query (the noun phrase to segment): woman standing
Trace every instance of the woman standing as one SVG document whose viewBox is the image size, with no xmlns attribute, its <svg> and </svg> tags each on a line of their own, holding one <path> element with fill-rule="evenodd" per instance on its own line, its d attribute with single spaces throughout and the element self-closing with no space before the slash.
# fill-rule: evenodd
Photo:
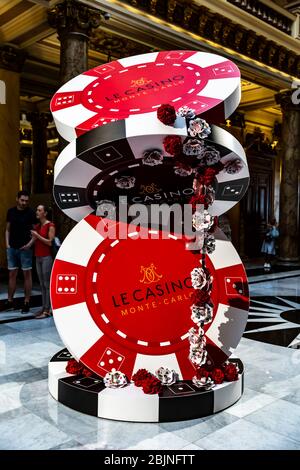
<svg viewBox="0 0 300 470">
<path fill-rule="evenodd" d="M 267 272 L 271 270 L 271 266 L 270 262 L 272 257 L 276 256 L 276 239 L 277 239 L 279 235 L 279 231 L 278 231 L 276 219 L 274 217 L 267 226 L 267 231 L 265 235 L 265 238 L 263 242 L 261 252 L 265 254 L 265 258 L 264 269 Z"/>
<path fill-rule="evenodd" d="M 51 316 L 50 291 L 50 278 L 53 261 L 51 250 L 52 242 L 55 236 L 55 227 L 53 223 L 47 219 L 48 213 L 49 211 L 45 205 L 38 205 L 36 212 L 36 216 L 39 222 L 31 232 L 35 247 L 36 264 L 36 268 L 41 288 L 43 305 L 42 309 L 35 318 L 40 319 Z"/>
</svg>

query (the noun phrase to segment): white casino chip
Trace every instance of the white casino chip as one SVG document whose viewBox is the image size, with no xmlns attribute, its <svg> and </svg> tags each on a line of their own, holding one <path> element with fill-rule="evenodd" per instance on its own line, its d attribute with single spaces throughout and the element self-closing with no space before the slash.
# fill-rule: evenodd
<svg viewBox="0 0 300 470">
<path fill-rule="evenodd" d="M 139 118 L 140 125 L 136 125 L 136 117 L 112 123 L 89 132 L 79 137 L 65 148 L 57 159 L 54 176 L 54 196 L 57 204 L 66 215 L 77 221 L 96 210 L 99 202 L 104 200 L 111 201 L 118 205 L 120 196 L 126 196 L 128 205 L 137 204 L 161 204 L 188 203 L 194 192 L 193 187 L 194 173 L 190 172 L 181 175 L 176 168 L 176 159 L 164 150 L 163 140 L 167 136 L 173 134 L 181 137 L 183 142 L 188 140 L 187 124 L 183 118 L 178 118 L 174 128 L 166 126 L 151 114 Z M 222 170 L 216 177 L 214 182 L 215 200 L 210 207 L 210 214 L 218 216 L 232 208 L 244 195 L 249 185 L 249 172 L 245 153 L 240 143 L 230 134 L 220 127 L 211 125 L 212 132 L 203 144 L 207 150 L 207 154 L 212 151 L 220 156 L 220 161 L 224 164 L 237 159 L 240 163 L 240 171 L 234 174 Z M 148 149 L 157 149 L 163 157 L 159 165 L 145 165 L 144 154 Z M 196 155 L 186 156 L 187 163 L 197 166 L 200 162 Z"/>
<path fill-rule="evenodd" d="M 90 130 L 114 121 L 153 112 L 163 103 L 172 104 L 177 109 L 183 106 L 187 106 L 194 109 L 198 115 L 213 123 L 220 122 L 232 114 L 240 102 L 240 72 L 237 66 L 229 60 L 218 55 L 203 52 L 187 51 L 162 51 L 125 58 L 96 67 L 81 74 L 64 84 L 53 97 L 50 104 L 50 108 L 58 131 L 64 139 L 69 141 Z"/>
<path fill-rule="evenodd" d="M 55 323 L 63 342 L 74 357 L 102 377 L 113 368 L 122 371 L 130 378 L 134 372 L 141 368 L 145 368 L 153 372 L 161 366 L 178 371 L 181 379 L 191 379 L 196 371 L 188 358 L 189 350 L 188 332 L 192 324 L 190 307 L 194 290 L 191 283 L 190 272 L 199 263 L 200 253 L 185 250 L 186 240 L 165 232 L 165 238 L 158 238 L 160 233 L 141 229 L 140 234 L 132 230 L 125 239 L 127 225 L 120 222 L 111 224 L 106 232 L 106 221 L 94 215 L 90 215 L 76 225 L 62 244 L 53 267 L 51 281 L 51 298 Z M 211 364 L 222 364 L 231 354 L 238 344 L 245 328 L 248 314 L 248 286 L 244 268 L 235 249 L 219 229 L 216 234 L 216 249 L 213 254 L 207 257 L 207 266 L 214 278 L 211 300 L 214 306 L 212 323 L 205 325 L 208 357 Z"/>
</svg>

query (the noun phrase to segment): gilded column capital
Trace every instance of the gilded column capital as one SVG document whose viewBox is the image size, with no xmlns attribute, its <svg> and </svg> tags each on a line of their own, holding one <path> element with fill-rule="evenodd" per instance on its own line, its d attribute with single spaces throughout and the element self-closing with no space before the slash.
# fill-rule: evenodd
<svg viewBox="0 0 300 470">
<path fill-rule="evenodd" d="M 50 26 L 56 29 L 60 38 L 65 35 L 70 34 L 82 35 L 88 38 L 92 30 L 100 25 L 102 12 L 103 11 L 94 9 L 74 0 L 66 0 L 61 3 L 58 3 L 55 7 L 48 11 L 48 22 Z"/>
<path fill-rule="evenodd" d="M 16 72 L 21 72 L 26 56 L 24 51 L 10 44 L 4 44 L 0 46 L 0 68 Z"/>
</svg>

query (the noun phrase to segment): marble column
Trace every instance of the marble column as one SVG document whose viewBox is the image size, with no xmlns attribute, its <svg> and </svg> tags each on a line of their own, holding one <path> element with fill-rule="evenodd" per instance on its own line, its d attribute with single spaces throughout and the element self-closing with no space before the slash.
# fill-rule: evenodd
<svg viewBox="0 0 300 470">
<path fill-rule="evenodd" d="M 48 12 L 48 21 L 50 25 L 57 30 L 59 40 L 61 44 L 60 53 L 60 80 L 62 84 L 87 70 L 88 70 L 88 45 L 89 37 L 93 29 L 100 25 L 101 15 L 100 10 L 93 9 L 79 2 L 71 0 L 67 0 L 58 4 Z M 60 238 L 63 240 L 75 224 L 70 218 L 66 217 L 62 211 L 54 205 L 54 216 Z M 59 152 L 68 144 L 62 137 L 59 137 Z"/>
<path fill-rule="evenodd" d="M 73 0 L 67 0 L 58 4 L 48 12 L 48 20 L 50 25 L 57 30 L 59 40 L 61 44 L 60 53 L 60 78 L 62 84 L 88 69 L 88 41 L 92 30 L 100 25 L 101 16 L 101 12 L 78 2 Z"/>
<path fill-rule="evenodd" d="M 46 134 L 47 126 L 51 120 L 50 115 L 51 114 L 45 113 L 32 112 L 27 114 L 27 119 L 31 122 L 32 128 L 32 189 L 34 194 L 41 194 L 45 192 L 45 185 L 47 166 L 47 157 L 48 153 L 47 144 L 47 132 Z"/>
<path fill-rule="evenodd" d="M 299 261 L 299 203 L 300 159 L 300 104 L 293 99 L 293 90 L 289 91 L 284 91 L 275 95 L 276 101 L 281 106 L 283 117 L 281 141 L 281 149 L 282 169 L 280 189 L 280 218 L 279 222 L 280 236 L 279 242 L 280 252 L 280 260 L 288 262 Z"/>
<path fill-rule="evenodd" d="M 0 48 L 0 82 L 1 88 L 0 111 L 0 183 L 1 193 L 0 216 L 0 268 L 6 267 L 5 239 L 4 235 L 6 222 L 6 215 L 7 209 L 15 204 L 16 193 L 19 189 L 19 150 L 20 94 L 19 90 L 20 78 L 20 72 L 24 62 L 25 57 L 22 51 L 10 45 L 2 45 Z"/>
</svg>

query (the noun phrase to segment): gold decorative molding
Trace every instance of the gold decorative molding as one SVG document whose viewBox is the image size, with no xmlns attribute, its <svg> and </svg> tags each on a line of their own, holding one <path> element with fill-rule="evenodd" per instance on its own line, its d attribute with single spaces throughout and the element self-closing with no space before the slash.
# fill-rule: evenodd
<svg viewBox="0 0 300 470">
<path fill-rule="evenodd" d="M 165 9 L 161 7 L 161 2 L 154 2 L 151 9 L 151 4 L 142 0 L 123 0 L 118 2 L 120 4 L 127 4 L 154 16 L 158 19 L 172 24 L 173 27 L 178 27 L 191 33 L 202 36 L 206 39 L 214 42 L 246 56 L 254 60 L 257 60 L 268 66 L 286 73 L 292 76 L 300 76 L 300 56 L 295 52 L 300 47 L 296 47 L 297 41 L 293 38 L 282 32 L 277 30 L 266 24 L 260 25 L 261 21 L 250 15 L 246 15 L 256 22 L 257 28 L 250 29 L 252 25 L 246 26 L 245 17 L 246 13 L 234 7 L 227 2 L 218 0 L 219 8 L 213 11 L 202 4 L 209 4 L 213 7 L 217 3 L 213 0 L 201 2 L 197 1 L 187 3 L 183 0 L 164 0 Z M 237 10 L 239 14 L 244 15 L 244 20 L 239 24 L 215 11 L 224 11 L 220 7 L 220 3 L 228 10 L 232 11 Z M 264 35 L 259 33 L 259 31 L 264 32 L 264 28 L 269 31 L 271 29 L 272 33 Z M 282 40 L 276 41 L 277 36 Z"/>
</svg>

